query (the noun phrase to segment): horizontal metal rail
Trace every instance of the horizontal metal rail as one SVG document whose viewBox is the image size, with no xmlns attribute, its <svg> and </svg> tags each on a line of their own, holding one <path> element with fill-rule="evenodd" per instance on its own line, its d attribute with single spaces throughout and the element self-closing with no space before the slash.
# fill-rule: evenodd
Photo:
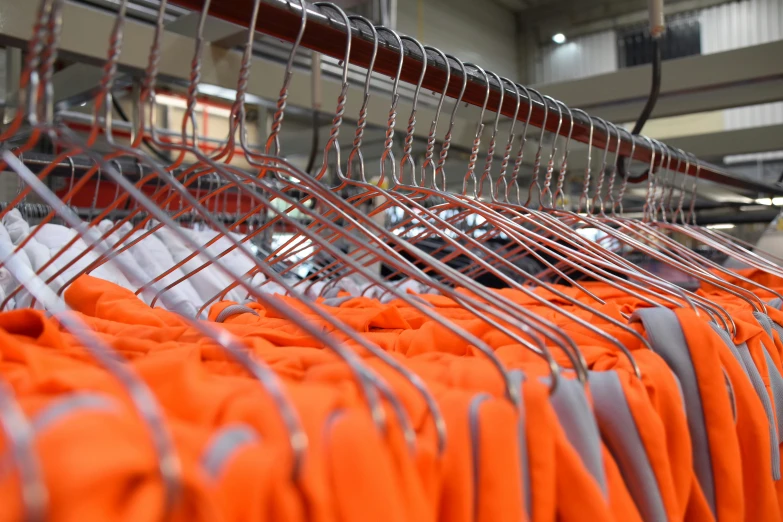
<svg viewBox="0 0 783 522">
<path fill-rule="evenodd" d="M 591 126 L 593 148 L 604 149 L 609 135 L 601 124 L 578 113 L 570 115 L 564 110 L 562 126 L 555 107 L 550 104 L 547 110 L 541 101 L 527 98 L 523 92 L 518 118 L 524 120 L 532 103 L 530 123 L 539 128 L 543 126 L 550 132 L 568 133 L 573 118 L 573 139 L 586 143 L 590 142 Z M 307 4 L 308 13 L 306 29 L 301 43 L 304 47 L 338 59 L 344 59 L 346 27 L 334 10 Z M 256 28 L 259 32 L 291 42 L 296 38 L 301 25 L 301 13 L 298 2 L 283 0 L 263 0 L 257 20 Z M 699 171 L 699 178 L 736 188 L 757 191 L 768 194 L 783 194 L 783 183 L 768 183 L 729 172 L 715 165 L 691 158 L 690 163 L 672 160 L 672 168 L 683 174 L 694 175 Z M 446 67 L 451 67 L 451 77 L 445 94 L 453 99 L 458 97 L 462 81 L 461 70 L 453 59 L 446 63 L 434 53 L 428 52 L 426 70 L 422 86 L 425 91 L 441 93 L 446 79 Z M 379 35 L 379 46 L 373 71 L 386 75 L 395 76 L 400 52 L 394 40 L 383 31 Z M 210 15 L 245 26 L 252 10 L 253 0 L 233 0 L 229 2 L 214 2 L 209 10 Z M 490 77 L 490 93 L 487 109 L 495 112 L 499 110 L 507 117 L 513 117 L 516 106 L 516 93 Z M 359 26 L 352 26 L 352 46 L 349 62 L 367 69 L 371 58 L 373 42 L 370 34 Z M 633 160 L 649 164 L 654 150 L 648 141 L 640 137 L 631 138 L 628 133 L 621 133 L 620 154 L 629 157 L 633 149 Z M 417 83 L 422 67 L 423 60 L 419 50 L 413 43 L 404 41 L 405 58 L 400 80 L 413 84 Z M 468 80 L 463 101 L 479 107 L 483 104 L 487 86 L 482 76 L 468 68 Z M 174 4 L 194 10 L 202 9 L 202 0 L 171 0 Z M 655 165 L 659 165 L 664 159 L 656 147 Z M 615 150 L 616 134 L 611 132 L 611 151 Z M 502 107 L 498 107 L 501 89 L 505 90 Z"/>
</svg>

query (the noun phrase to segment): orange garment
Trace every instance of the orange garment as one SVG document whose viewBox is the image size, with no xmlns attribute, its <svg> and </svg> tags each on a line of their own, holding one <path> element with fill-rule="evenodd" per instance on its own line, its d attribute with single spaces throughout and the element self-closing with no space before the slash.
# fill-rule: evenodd
<svg viewBox="0 0 783 522">
<path fill-rule="evenodd" d="M 604 493 L 554 413 L 547 386 L 537 380 L 550 372 L 547 363 L 511 337 L 445 296 L 418 296 L 439 314 L 488 344 L 503 367 L 524 372 L 521 409 L 513 407 L 501 370 L 454 330 L 399 299 L 385 304 L 364 297 L 319 303 L 321 307 L 420 378 L 443 416 L 447 432 L 444 453 L 439 456 L 437 431 L 423 393 L 395 369 L 306 308 L 296 297 L 275 297 L 297 310 L 298 316 L 337 338 L 403 407 L 396 413 L 387 397 L 382 400 L 387 429 L 377 428 L 356 375 L 341 358 L 270 307 L 221 302 L 210 308 L 211 327 L 229 332 L 253 359 L 268 366 L 278 377 L 284 395 L 299 417 L 309 442 L 297 481 L 288 432 L 270 392 L 219 345 L 175 314 L 147 306 L 128 291 L 103 281 L 83 276 L 67 290 L 66 299 L 103 342 L 115 349 L 150 387 L 170 427 L 188 486 L 181 509 L 183 519 L 228 520 L 464 520 L 643 520 L 621 463 L 607 439 L 599 445 L 608 490 Z M 714 479 L 716 518 L 695 475 L 689 428 L 677 379 L 661 356 L 651 351 L 631 332 L 595 315 L 595 309 L 626 325 L 626 314 L 650 304 L 607 285 L 590 283 L 590 290 L 607 301 L 601 306 L 575 288 L 557 288 L 594 308 L 585 310 L 543 289 L 535 290 L 560 308 L 553 309 L 516 290 L 501 290 L 499 294 L 566 331 L 584 356 L 591 371 L 616 373 L 669 520 L 777 520 L 781 514 L 772 478 L 766 414 L 741 367 L 705 320 L 688 309 L 674 310 L 698 375 Z M 157 502 L 142 502 L 143 509 L 159 510 L 161 487 L 149 438 L 123 387 L 90 357 L 79 339 L 39 312 L 0 313 L 0 377 L 10 382 L 31 417 L 55 397 L 85 390 L 105 395 L 118 404 L 126 436 L 132 432 L 145 457 L 135 464 L 152 469 L 138 487 L 155 492 Z M 744 339 L 763 376 L 765 346 L 774 352 L 773 363 L 779 365 L 780 336 L 769 338 L 743 303 L 719 294 L 717 299 L 738 318 L 737 339 Z M 81 415 L 103 419 L 111 414 L 100 410 L 63 418 L 63 425 L 78 433 Z M 639 380 L 616 342 L 630 349 L 643 375 Z M 552 339 L 545 340 L 559 363 L 567 368 L 572 364 Z M 0 498 L 10 497 L 18 485 L 0 477 Z M 612 337 L 578 324 L 560 312 L 566 310 Z M 415 437 L 405 441 L 399 415 L 409 421 Z M 58 495 L 80 488 L 78 481 L 54 487 Z M 101 470 L 114 465 L 109 454 L 93 464 Z M 76 505 L 77 494 L 57 498 L 57 504 Z M 529 340 L 518 325 L 502 322 L 512 333 Z M 123 480 L 95 485 L 116 492 Z M 99 446 L 105 429 L 95 428 Z"/>
</svg>

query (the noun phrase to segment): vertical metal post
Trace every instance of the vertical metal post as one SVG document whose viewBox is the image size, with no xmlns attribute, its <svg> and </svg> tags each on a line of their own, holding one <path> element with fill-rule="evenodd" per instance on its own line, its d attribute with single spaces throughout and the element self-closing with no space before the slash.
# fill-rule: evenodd
<svg viewBox="0 0 783 522">
<path fill-rule="evenodd" d="M 5 124 L 9 123 L 14 117 L 19 104 L 19 91 L 18 91 L 22 68 L 22 49 L 14 47 L 6 47 L 4 55 L 5 57 L 5 77 L 3 99 L 4 103 L 3 122 Z"/>
</svg>

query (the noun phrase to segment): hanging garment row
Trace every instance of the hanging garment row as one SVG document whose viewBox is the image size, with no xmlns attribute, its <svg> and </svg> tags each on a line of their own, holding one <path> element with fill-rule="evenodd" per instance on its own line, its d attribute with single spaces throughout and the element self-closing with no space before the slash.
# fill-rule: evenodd
<svg viewBox="0 0 783 522">
<path fill-rule="evenodd" d="M 134 273 L 144 274 L 146 281 L 158 280 L 171 295 L 171 300 L 177 304 L 177 309 L 191 317 L 199 316 L 201 310 L 217 296 L 241 302 L 249 296 L 236 287 L 226 292 L 232 281 L 202 256 L 189 256 L 192 252 L 172 231 L 153 222 L 146 223 L 149 229 L 135 230 L 131 223 L 126 222 L 120 226 L 109 220 L 100 221 L 97 228 L 105 237 L 106 244 L 117 251 L 125 264 L 133 267 L 130 273 L 112 263 L 96 264 L 100 255 L 90 251 L 75 229 L 47 222 L 39 227 L 31 226 L 16 207 L 6 213 L 0 226 L 0 240 L 9 251 L 19 247 L 18 258 L 30 269 L 37 273 L 55 293 L 61 293 L 69 283 L 85 272 L 134 292 L 136 288 L 130 282 Z M 294 293 L 304 298 L 335 297 L 341 292 L 356 296 L 362 295 L 382 297 L 378 289 L 348 276 L 330 284 L 326 281 L 304 282 L 297 271 L 286 278 Z M 8 310 L 33 306 L 34 297 L 4 268 L 0 268 L 0 309 Z M 216 256 L 232 248 L 233 243 L 212 229 L 178 227 L 179 232 L 188 235 L 194 242 L 206 245 L 209 255 Z M 285 294 L 288 290 L 269 280 L 261 273 L 248 276 L 248 282 L 261 291 L 272 294 Z M 221 256 L 232 269 L 241 274 L 251 271 L 255 264 L 235 250 Z M 399 288 L 426 293 L 427 287 L 407 279 L 394 282 Z M 149 305 L 160 303 L 160 297 L 149 291 L 140 292 L 140 298 Z M 256 258 L 261 254 L 258 247 L 237 234 L 231 234 L 235 242 L 246 242 Z M 52 209 L 40 204 L 37 209 L 46 209 L 46 216 Z M 305 267 L 305 275 L 318 267 Z"/>
<path fill-rule="evenodd" d="M 418 83 L 400 160 L 392 152 L 404 42 L 446 59 L 444 53 L 321 3 L 350 25 L 396 40 L 399 57 L 381 166 L 365 164 L 362 153 L 372 62 L 346 167 L 336 161 L 336 187 L 325 182 L 343 123 L 351 36 L 346 33 L 343 86 L 320 169 L 312 176 L 286 161 L 279 144 L 293 59 L 308 18 L 302 3 L 300 37 L 292 49 L 270 134 L 262 151 L 247 142 L 245 102 L 255 31 L 248 31 L 225 146 L 206 156 L 184 124 L 180 141 L 160 138 L 155 128 L 157 68 L 163 53 L 165 1 L 160 3 L 130 145 L 114 141 L 109 117 L 127 1 L 120 0 L 89 134 L 79 135 L 53 117 L 50 97 L 64 2 L 43 0 L 19 85 L 28 102 L 1 134 L 3 170 L 15 173 L 24 189 L 1 210 L 0 262 L 7 302 L 0 316 L 0 521 L 178 520 L 601 521 L 771 521 L 783 519 L 783 483 L 780 476 L 783 398 L 783 262 L 694 222 L 695 180 L 689 210 L 684 209 L 686 178 L 675 188 L 673 170 L 702 163 L 653 140 L 643 220 L 622 215 L 627 179 L 616 180 L 622 128 L 591 118 L 613 136 L 601 149 L 596 181 L 588 166 L 577 212 L 563 205 L 573 111 L 555 99 L 539 96 L 559 129 L 547 151 L 541 133 L 528 193 L 519 187 L 530 115 L 516 135 L 517 114 L 503 134 L 495 115 L 483 165 L 476 174 L 484 132 L 482 109 L 461 195 L 445 191 L 447 159 L 460 93 L 436 160 L 439 107 L 419 169 L 412 152 Z M 70 206 L 100 171 L 117 196 L 85 221 Z M 79 154 L 96 163 L 63 192 L 55 193 L 44 182 L 57 165 Z M 633 250 L 697 281 L 698 289 L 682 288 L 625 259 Z M 228 224 L 212 215 L 207 201 L 233 190 L 252 203 Z M 734 273 L 672 239 L 675 232 L 749 267 Z M 20 158 L 45 136 L 59 154 L 34 175 Z M 197 32 L 185 119 L 193 119 L 204 42 L 202 22 Z M 23 219 L 18 207 L 32 193 L 51 211 L 33 228 Z M 290 236 L 268 252 L 254 247 L 254 238 L 279 226 Z M 111 163 L 119 158 L 133 159 L 150 173 L 133 182 Z M 525 87 L 451 58 L 467 68 L 513 88 L 519 110 Z M 161 165 L 144 151 L 150 144 L 173 155 L 173 163 Z M 191 189 L 205 175 L 222 180 L 208 195 Z M 491 177 L 496 145 L 506 144 L 497 180 Z M 196 215 L 204 227 L 186 228 L 176 221 L 183 214 Z M 477 281 L 488 273 L 507 287 L 493 290 Z M 375 218 L 387 212 L 396 216 L 395 230 L 388 230 Z M 242 224 L 260 213 L 270 217 L 249 231 Z M 391 189 L 366 180 L 375 174 L 392 181 Z M 418 248 L 434 238 L 444 243 L 433 249 Z M 521 270 L 524 260 L 535 260 L 538 270 Z M 238 153 L 251 169 L 231 164 Z M 247 24 L 255 28 L 259 0 Z M 599 230 L 600 240 L 576 232 Z M 452 267 L 457 256 L 472 261 Z"/>
</svg>

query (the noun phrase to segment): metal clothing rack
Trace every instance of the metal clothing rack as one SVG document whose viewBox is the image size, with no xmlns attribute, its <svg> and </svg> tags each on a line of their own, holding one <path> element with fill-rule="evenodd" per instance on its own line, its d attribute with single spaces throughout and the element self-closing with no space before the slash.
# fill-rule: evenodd
<svg viewBox="0 0 783 522">
<path fill-rule="evenodd" d="M 333 10 L 321 8 L 308 3 L 307 23 L 301 45 L 317 52 L 339 59 L 343 59 L 346 30 L 344 23 L 336 17 Z M 693 177 L 698 172 L 699 178 L 739 189 L 752 190 L 771 195 L 783 195 L 783 183 L 768 183 L 734 174 L 710 163 L 688 158 L 689 164 L 684 161 L 676 161 L 678 153 L 672 151 L 671 169 Z M 301 25 L 301 13 L 298 2 L 283 0 L 262 0 L 256 26 L 257 31 L 290 42 L 295 40 Z M 451 68 L 451 78 L 445 93 L 448 97 L 457 98 L 462 82 L 462 73 L 455 62 L 444 63 L 436 53 L 427 53 L 427 65 L 422 88 L 427 91 L 442 93 L 447 66 Z M 210 7 L 210 15 L 247 27 L 247 20 L 252 10 L 253 0 L 233 0 L 229 2 L 215 2 Z M 399 59 L 399 51 L 390 36 L 384 33 L 378 35 L 379 46 L 373 71 L 386 75 L 396 76 L 396 65 Z M 520 121 L 527 117 L 528 109 L 532 103 L 530 123 L 540 128 L 543 124 L 549 132 L 557 132 L 560 118 L 555 116 L 550 108 L 548 117 L 544 119 L 545 107 L 541 102 L 527 97 L 521 92 L 521 107 L 518 114 Z M 373 43 L 368 32 L 352 25 L 352 44 L 350 63 L 366 69 L 369 65 Z M 621 133 L 620 154 L 629 158 L 633 150 L 633 159 L 649 164 L 653 151 L 646 139 L 630 137 L 628 133 Z M 421 72 L 422 58 L 419 49 L 410 42 L 403 41 L 405 58 L 400 79 L 405 82 L 415 84 Z M 491 90 L 487 108 L 497 113 L 501 88 L 506 92 L 500 110 L 504 116 L 513 117 L 516 104 L 516 94 L 490 77 Z M 578 113 L 570 115 L 564 110 L 560 134 L 567 134 L 573 117 L 573 139 L 585 143 L 590 143 L 591 125 L 590 119 Z M 462 101 L 479 107 L 483 104 L 486 87 L 484 79 L 468 69 L 468 82 Z M 601 125 L 592 122 L 592 145 L 596 148 L 606 147 L 607 133 Z M 201 0 L 172 0 L 171 3 L 197 11 L 203 9 Z M 668 159 L 657 152 L 654 160 L 656 167 Z M 616 137 L 612 135 L 611 151 L 615 149 Z"/>
</svg>

